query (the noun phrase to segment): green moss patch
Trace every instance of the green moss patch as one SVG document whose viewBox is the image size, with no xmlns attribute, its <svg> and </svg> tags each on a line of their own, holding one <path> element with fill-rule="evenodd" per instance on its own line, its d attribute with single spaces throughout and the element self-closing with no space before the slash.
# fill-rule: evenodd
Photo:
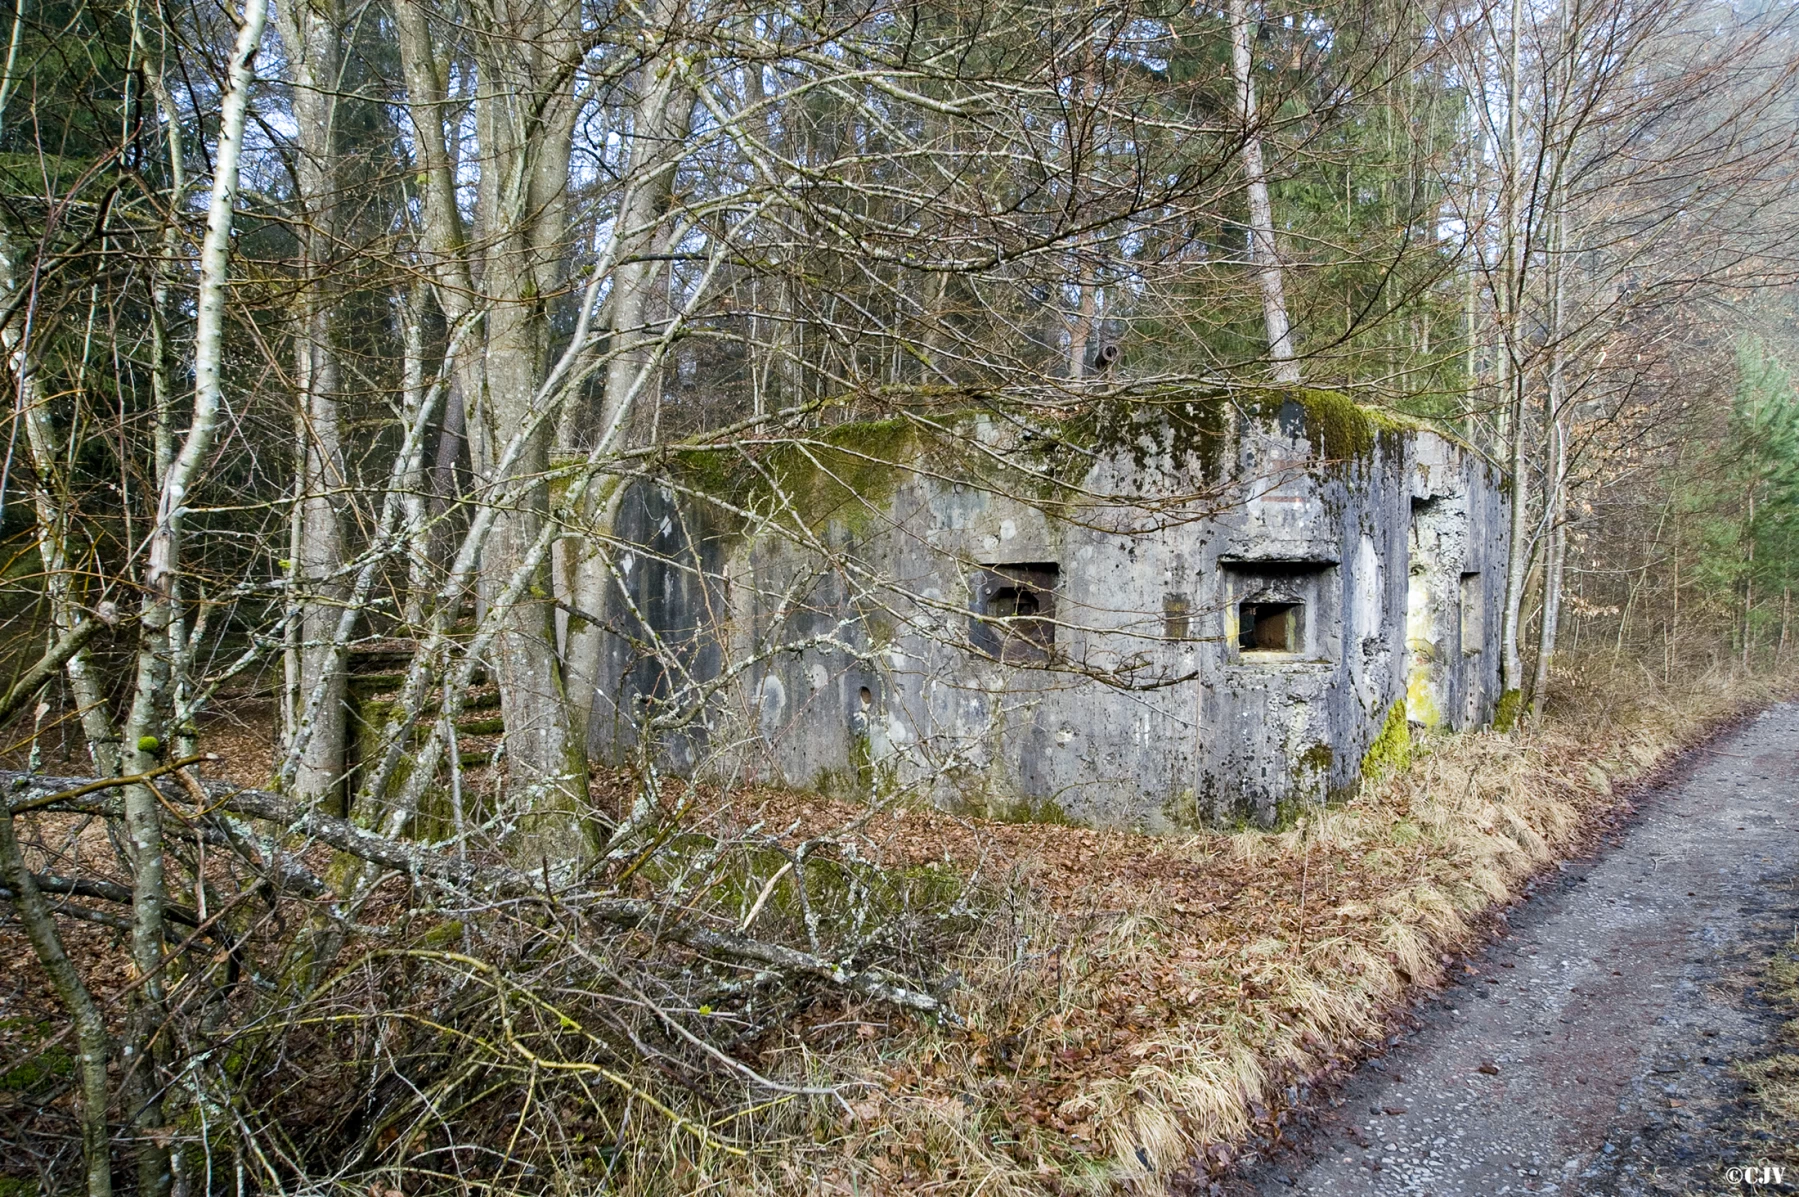
<svg viewBox="0 0 1799 1197">
<path fill-rule="evenodd" d="M 1522 691 L 1513 687 L 1503 692 L 1496 706 L 1492 724 L 1493 731 L 1504 733 L 1512 731 L 1517 725 L 1520 712 L 1522 708 Z"/>
<path fill-rule="evenodd" d="M 1137 470 L 1148 468 L 1153 458 L 1166 456 L 1176 468 L 1195 465 L 1206 479 L 1219 482 L 1226 472 L 1224 460 L 1236 414 L 1226 393 L 1183 390 L 1129 396 L 1129 400 L 1096 403 L 1056 425 L 1042 452 L 1046 463 L 1070 475 L 1076 462 L 1084 466 L 1097 455 L 1128 453 Z"/>
<path fill-rule="evenodd" d="M 1034 406 L 974 392 L 924 395 L 928 417 L 912 401 L 898 414 L 754 441 L 670 449 L 658 463 L 679 489 L 738 513 L 767 516 L 787 506 L 814 529 L 836 522 L 854 534 L 864 532 L 903 484 L 921 472 L 1030 497 L 1048 507 L 1072 499 L 1076 487 L 1099 458 L 1126 454 L 1139 471 L 1161 462 L 1214 483 L 1225 481 L 1235 467 L 1228 454 L 1245 420 L 1275 424 L 1309 442 L 1322 462 L 1366 461 L 1386 438 L 1397 438 L 1427 425 L 1386 410 L 1361 405 L 1341 392 L 1306 388 L 1231 390 L 1181 386 L 1106 396 L 1051 415 Z M 972 424 L 983 417 L 1015 426 L 1019 444 L 1002 456 L 975 449 Z"/>
<path fill-rule="evenodd" d="M 1320 742 L 1313 745 L 1300 755 L 1296 764 L 1302 769 L 1324 773 L 1328 773 L 1334 762 L 1334 751 L 1329 744 Z"/>
<path fill-rule="evenodd" d="M 1377 446 L 1396 451 L 1398 438 L 1429 426 L 1389 410 L 1359 404 L 1342 392 L 1309 388 L 1294 388 L 1282 390 L 1262 390 L 1240 393 L 1237 401 L 1245 414 L 1291 428 L 1296 423 L 1314 450 L 1323 459 L 1342 462 L 1362 461 L 1371 457 Z"/>
<path fill-rule="evenodd" d="M 1022 798 L 1010 803 L 990 804 L 987 815 L 997 821 L 1012 823 L 1026 823 L 1070 827 L 1084 827 L 1084 823 L 1070 815 L 1054 799 L 1039 799 Z"/>
<path fill-rule="evenodd" d="M 917 475 L 916 465 L 929 439 L 918 423 L 903 416 L 838 425 L 759 448 L 755 443 L 675 451 L 666 460 L 670 475 L 684 490 L 743 511 L 767 516 L 784 506 L 800 514 L 810 527 L 837 521 L 859 532 L 905 481 Z"/>
<path fill-rule="evenodd" d="M 1405 768 L 1411 760 L 1412 745 L 1404 701 L 1399 699 L 1390 706 L 1382 729 L 1364 755 L 1361 767 L 1364 778 L 1371 780 L 1391 774 Z"/>
<path fill-rule="evenodd" d="M 69 1053 L 50 1047 L 35 1057 L 0 1074 L 0 1091 L 23 1092 L 34 1090 L 47 1081 L 69 1077 L 74 1073 L 74 1058 Z"/>
</svg>

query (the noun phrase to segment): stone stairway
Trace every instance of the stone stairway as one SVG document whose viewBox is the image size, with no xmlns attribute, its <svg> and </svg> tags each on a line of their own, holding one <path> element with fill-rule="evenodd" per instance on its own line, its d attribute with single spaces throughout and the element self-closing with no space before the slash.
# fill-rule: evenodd
<svg viewBox="0 0 1799 1197">
<path fill-rule="evenodd" d="M 350 711 L 349 741 L 358 761 L 370 760 L 380 750 L 382 733 L 398 699 L 416 650 L 414 641 L 391 639 L 358 645 L 350 652 L 348 688 Z M 501 743 L 503 727 L 498 689 L 484 669 L 477 670 L 454 725 L 462 770 L 482 774 L 491 767 Z M 412 744 L 421 743 L 436 719 L 441 706 L 434 693 L 422 710 L 412 735 Z"/>
</svg>

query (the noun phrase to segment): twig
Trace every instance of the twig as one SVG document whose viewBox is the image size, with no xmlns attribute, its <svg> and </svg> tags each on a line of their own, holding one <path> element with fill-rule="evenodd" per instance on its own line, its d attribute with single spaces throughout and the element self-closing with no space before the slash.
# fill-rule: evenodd
<svg viewBox="0 0 1799 1197">
<path fill-rule="evenodd" d="M 782 877 L 793 868 L 793 860 L 788 860 L 768 879 L 739 927 L 739 933 L 746 933 L 759 914 L 765 903 Z"/>
<path fill-rule="evenodd" d="M 87 619 L 68 631 L 0 699 L 0 723 L 9 718 L 19 709 L 53 676 L 90 641 L 100 628 L 107 625 L 96 619 Z"/>
</svg>

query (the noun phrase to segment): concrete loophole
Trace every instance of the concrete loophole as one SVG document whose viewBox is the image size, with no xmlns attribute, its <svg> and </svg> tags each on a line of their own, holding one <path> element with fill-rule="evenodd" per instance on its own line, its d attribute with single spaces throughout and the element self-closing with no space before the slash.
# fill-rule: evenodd
<svg viewBox="0 0 1799 1197">
<path fill-rule="evenodd" d="M 1246 652 L 1298 653 L 1303 643 L 1304 604 L 1294 602 L 1245 602 L 1239 608 L 1239 650 Z"/>
</svg>

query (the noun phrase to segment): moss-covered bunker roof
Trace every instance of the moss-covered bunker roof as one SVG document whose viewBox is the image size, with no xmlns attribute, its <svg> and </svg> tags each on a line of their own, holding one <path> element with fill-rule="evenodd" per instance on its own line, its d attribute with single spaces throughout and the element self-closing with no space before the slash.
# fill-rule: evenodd
<svg viewBox="0 0 1799 1197">
<path fill-rule="evenodd" d="M 1152 454 L 1195 463 L 1209 482 L 1222 482 L 1227 471 L 1226 451 L 1245 424 L 1278 425 L 1286 436 L 1304 436 L 1322 460 L 1350 464 L 1368 461 L 1384 438 L 1399 439 L 1432 426 L 1384 409 L 1359 404 L 1341 392 L 1309 388 L 1264 389 L 1163 386 L 1100 396 L 1070 404 L 996 391 L 937 389 L 882 393 L 883 414 L 810 429 L 786 430 L 714 443 L 701 439 L 668 448 L 657 462 L 670 485 L 715 504 L 728 525 L 782 507 L 802 514 L 813 527 L 837 520 L 855 532 L 908 480 L 921 475 L 1030 492 L 1053 504 L 1058 491 L 1079 483 L 1101 456 L 1130 452 L 1140 469 Z M 1001 446 L 974 434 L 982 419 L 1014 430 Z"/>
</svg>

